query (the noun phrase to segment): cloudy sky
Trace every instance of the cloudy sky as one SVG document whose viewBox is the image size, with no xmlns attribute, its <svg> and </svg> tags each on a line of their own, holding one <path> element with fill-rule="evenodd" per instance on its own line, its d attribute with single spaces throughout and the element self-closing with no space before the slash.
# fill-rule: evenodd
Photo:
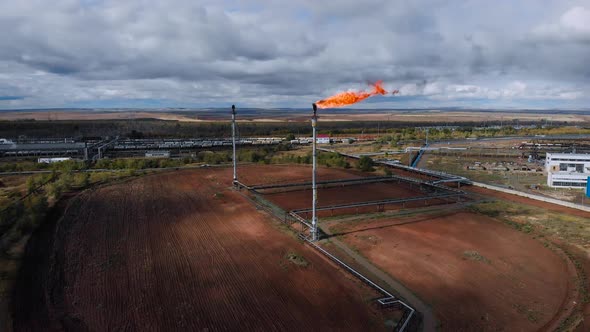
<svg viewBox="0 0 590 332">
<path fill-rule="evenodd" d="M 313 101 L 340 91 L 365 89 L 367 82 L 382 79 L 388 89 L 400 89 L 400 95 L 374 98 L 355 106 L 382 108 L 461 106 L 465 107 L 590 108 L 590 1 L 531 1 L 525 0 L 469 1 L 425 0 L 403 1 L 379 0 L 287 1 L 255 0 L 243 1 L 173 0 L 159 1 L 137 0 L 0 0 L 0 109 L 60 107 L 219 107 L 234 103 L 242 107 L 308 107 Z"/>
</svg>

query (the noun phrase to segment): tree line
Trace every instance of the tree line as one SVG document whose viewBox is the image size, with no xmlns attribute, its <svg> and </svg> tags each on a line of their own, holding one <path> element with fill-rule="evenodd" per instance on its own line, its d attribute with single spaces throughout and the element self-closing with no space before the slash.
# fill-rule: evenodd
<svg viewBox="0 0 590 332">
<path fill-rule="evenodd" d="M 135 119 L 133 120 L 100 120 L 26 121 L 22 120 L 12 121 L 0 121 L 0 131 L 4 138 L 18 138 L 18 136 L 51 138 L 74 137 L 94 137 L 117 136 L 135 138 L 167 138 L 174 137 L 178 138 L 229 137 L 231 133 L 231 126 L 229 120 L 225 122 L 185 122 L 148 119 Z M 417 127 L 430 127 L 433 123 L 417 122 L 371 121 L 321 122 L 318 127 L 319 133 L 334 135 L 354 135 L 363 133 L 372 134 L 376 133 L 401 134 L 406 129 Z M 264 136 L 271 136 L 284 137 L 290 134 L 297 136 L 311 136 L 311 125 L 307 122 L 239 122 L 238 131 L 241 137 Z M 461 128 L 463 132 L 470 132 L 480 123 L 468 122 L 461 122 L 452 124 Z M 435 136 L 450 137 L 454 136 L 452 129 L 441 129 L 442 133 L 438 133 L 439 129 L 432 129 Z M 540 124 L 539 121 L 529 123 L 521 120 L 520 124 Z M 561 126 L 567 123 L 552 123 L 556 126 Z M 506 126 L 504 130 L 508 132 L 510 127 Z"/>
</svg>

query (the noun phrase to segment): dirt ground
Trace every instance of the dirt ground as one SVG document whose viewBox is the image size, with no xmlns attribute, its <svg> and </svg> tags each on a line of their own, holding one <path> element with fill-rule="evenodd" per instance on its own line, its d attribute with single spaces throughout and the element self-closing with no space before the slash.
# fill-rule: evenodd
<svg viewBox="0 0 590 332">
<path fill-rule="evenodd" d="M 444 331 L 501 330 L 527 331 L 532 330 L 554 330 L 563 319 L 569 315 L 578 296 L 575 284 L 576 269 L 557 247 L 553 251 L 545 247 L 542 242 L 516 230 L 495 219 L 473 213 L 461 212 L 443 216 L 434 217 L 426 215 L 392 220 L 366 221 L 356 226 L 346 223 L 339 225 L 335 218 L 325 225 L 336 223 L 336 234 L 341 235 L 348 244 L 357 249 L 373 263 L 403 283 L 432 305 Z M 322 189 L 318 192 L 319 206 L 352 201 L 379 199 L 384 195 L 411 196 L 420 193 L 409 188 L 401 188 L 396 184 L 379 183 L 357 186 Z M 462 188 L 490 197 L 505 199 L 523 204 L 541 207 L 552 211 L 588 217 L 589 213 L 469 186 Z M 309 191 L 294 191 L 290 192 L 266 194 L 265 198 L 286 209 L 292 209 L 309 207 Z M 391 226 L 397 223 L 408 223 L 402 226 Z"/>
<path fill-rule="evenodd" d="M 359 251 L 375 264 L 413 290 L 422 298 L 432 304 L 443 331 L 488 331 L 507 330 L 514 331 L 553 330 L 557 319 L 569 308 L 568 299 L 574 298 L 575 288 L 571 283 L 570 275 L 575 274 L 575 268 L 566 262 L 559 255 L 544 247 L 542 243 L 491 218 L 467 212 L 457 212 L 452 214 L 372 221 L 338 226 L 338 232 L 343 237 L 344 241 Z"/>
<path fill-rule="evenodd" d="M 19 284 L 15 296 L 15 331 L 52 330 L 265 330 L 381 330 L 385 328 L 383 315 L 367 303 L 379 296 L 277 227 L 269 217 L 259 211 L 242 196 L 230 189 L 231 169 L 215 168 L 157 174 L 86 192 L 72 199 L 63 217 L 54 228 L 45 227 L 36 233 L 37 241 L 31 241 L 28 250 L 28 273 Z M 272 168 L 254 167 L 245 174 L 254 179 L 281 175 Z M 301 259 L 288 259 L 293 254 Z"/>
<path fill-rule="evenodd" d="M 426 196 L 430 194 L 420 190 L 419 186 L 402 182 L 385 182 L 381 183 L 358 184 L 323 188 L 318 188 L 318 207 L 324 206 L 368 201 Z M 311 182 L 311 167 L 303 165 L 275 166 L 267 166 L 257 165 L 250 168 L 246 174 L 239 174 L 240 181 L 246 185 L 265 184 L 296 183 Z M 284 192 L 274 192 L 266 191 L 262 193 L 266 199 L 287 211 L 311 207 L 311 190 L 307 189 L 290 189 Z M 340 169 L 319 167 L 318 172 L 318 181 L 341 179 L 352 179 L 379 175 L 365 173 L 352 169 Z M 375 212 L 379 209 L 376 205 L 372 207 L 343 209 L 319 212 L 319 217 L 345 214 Z M 430 200 L 426 203 L 422 201 L 392 205 L 385 205 L 384 210 L 396 210 L 402 208 L 421 207 L 439 204 L 449 203 L 443 200 Z M 306 213 L 301 215 L 306 218 Z"/>
<path fill-rule="evenodd" d="M 361 202 L 426 196 L 432 193 L 422 192 L 417 185 L 410 185 L 406 183 L 388 182 L 355 185 L 339 186 L 318 189 L 318 207 L 342 204 Z M 272 202 L 287 211 L 298 209 L 310 208 L 311 204 L 311 190 L 298 190 L 294 191 L 264 194 L 264 198 Z M 370 206 L 366 207 L 341 209 L 326 211 L 320 211 L 317 216 L 329 216 L 347 214 L 378 212 L 380 206 Z M 422 207 L 445 203 L 443 200 L 429 200 L 425 202 L 423 201 L 410 202 L 402 204 L 389 204 L 384 206 L 381 210 L 398 210 L 402 208 Z"/>
<path fill-rule="evenodd" d="M 84 193 L 74 198 L 57 228 L 45 227 L 28 248 L 28 276 L 17 286 L 14 327 L 18 331 L 49 330 L 175 330 L 179 329 L 196 330 L 214 326 L 221 330 L 317 330 L 383 330 L 385 317 L 368 304 L 377 295 L 293 238 L 243 197 L 230 189 L 231 168 L 210 168 L 153 175 Z M 553 252 L 541 242 L 492 218 L 456 209 L 445 214 L 426 214 L 417 216 L 342 222 L 329 220 L 335 234 L 379 268 L 398 280 L 432 306 L 443 331 L 506 330 L 515 331 L 552 330 L 568 315 L 579 295 L 574 284 L 576 269 L 557 248 Z M 343 199 L 366 200 L 421 194 L 417 188 L 402 188 L 393 183 L 379 183 L 319 190 L 320 205 L 340 203 Z M 307 166 L 277 166 L 251 165 L 238 170 L 240 181 L 249 185 L 309 181 L 312 169 Z M 308 208 L 309 190 L 266 195 L 284 208 Z M 319 180 L 356 178 L 365 175 L 355 170 L 319 168 Z M 544 208 L 568 213 L 574 210 L 521 198 L 524 204 L 543 204 Z M 517 201 L 520 197 L 498 197 L 496 192 L 475 190 L 480 194 Z M 286 258 L 293 253 L 303 258 L 303 263 Z"/>
<path fill-rule="evenodd" d="M 311 182 L 312 173 L 312 169 L 311 165 L 284 165 L 279 166 L 257 165 L 249 165 L 245 171 L 238 168 L 238 178 L 243 183 L 251 186 L 265 184 L 297 183 L 302 182 Z M 346 169 L 318 167 L 317 176 L 318 181 L 342 179 L 351 179 L 367 177 L 367 173 L 363 173 L 353 169 Z"/>
</svg>

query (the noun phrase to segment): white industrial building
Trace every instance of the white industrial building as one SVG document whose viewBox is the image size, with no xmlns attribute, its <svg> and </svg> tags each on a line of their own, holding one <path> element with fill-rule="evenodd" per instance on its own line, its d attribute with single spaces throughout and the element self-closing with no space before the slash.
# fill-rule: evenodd
<svg viewBox="0 0 590 332">
<path fill-rule="evenodd" d="M 318 134 L 316 140 L 317 144 L 329 144 L 330 142 L 330 136 L 325 134 Z"/>
<path fill-rule="evenodd" d="M 49 164 L 61 162 L 70 160 L 73 158 L 67 157 L 55 157 L 53 158 L 38 158 L 38 163 L 42 163 Z"/>
<path fill-rule="evenodd" d="M 551 187 L 574 188 L 585 188 L 586 186 L 587 180 L 590 175 L 590 154 L 557 153 L 546 153 L 545 169 L 547 173 L 547 184 Z"/>
<path fill-rule="evenodd" d="M 148 151 L 145 153 L 145 157 L 148 158 L 170 158 L 170 151 Z"/>
</svg>

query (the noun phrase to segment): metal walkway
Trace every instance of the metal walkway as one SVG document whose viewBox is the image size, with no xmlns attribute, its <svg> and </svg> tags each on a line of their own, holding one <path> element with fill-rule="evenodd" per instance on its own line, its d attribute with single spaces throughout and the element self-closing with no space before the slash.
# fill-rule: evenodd
<svg viewBox="0 0 590 332">
<path fill-rule="evenodd" d="M 407 202 L 424 201 L 435 199 L 440 199 L 454 197 L 458 197 L 466 194 L 462 192 L 460 193 L 448 193 L 436 195 L 423 196 L 398 199 L 391 199 L 371 201 L 360 202 L 343 204 L 339 204 L 331 205 L 327 206 L 317 207 L 316 211 L 322 211 L 340 209 L 359 207 L 379 205 L 385 205 L 405 203 Z M 301 213 L 310 212 L 312 208 L 307 208 L 305 209 L 299 209 L 290 211 L 291 215 Z"/>
<path fill-rule="evenodd" d="M 345 269 L 350 273 L 369 286 L 381 293 L 384 297 L 376 300 L 383 308 L 395 307 L 399 307 L 404 310 L 403 315 L 394 328 L 394 331 L 405 331 L 414 315 L 415 315 L 415 309 L 396 297 L 392 294 L 344 262 L 326 250 L 322 248 L 314 242 L 310 241 L 307 237 L 300 235 L 300 238 L 304 240 L 308 244 L 337 264 Z"/>
<path fill-rule="evenodd" d="M 426 150 L 427 147 L 428 149 L 428 144 L 426 144 L 422 147 L 421 147 L 417 155 L 414 159 L 411 165 L 411 167 L 416 168 L 422 156 Z"/>
<path fill-rule="evenodd" d="M 368 177 L 348 179 L 327 180 L 323 181 L 319 181 L 315 182 L 319 185 L 334 184 L 360 184 L 376 182 L 389 181 L 394 180 L 390 177 L 378 177 Z M 307 186 L 311 187 L 312 182 L 297 182 L 293 183 L 282 183 L 267 185 L 253 185 L 248 188 L 254 190 L 284 188 L 293 187 Z"/>
</svg>

